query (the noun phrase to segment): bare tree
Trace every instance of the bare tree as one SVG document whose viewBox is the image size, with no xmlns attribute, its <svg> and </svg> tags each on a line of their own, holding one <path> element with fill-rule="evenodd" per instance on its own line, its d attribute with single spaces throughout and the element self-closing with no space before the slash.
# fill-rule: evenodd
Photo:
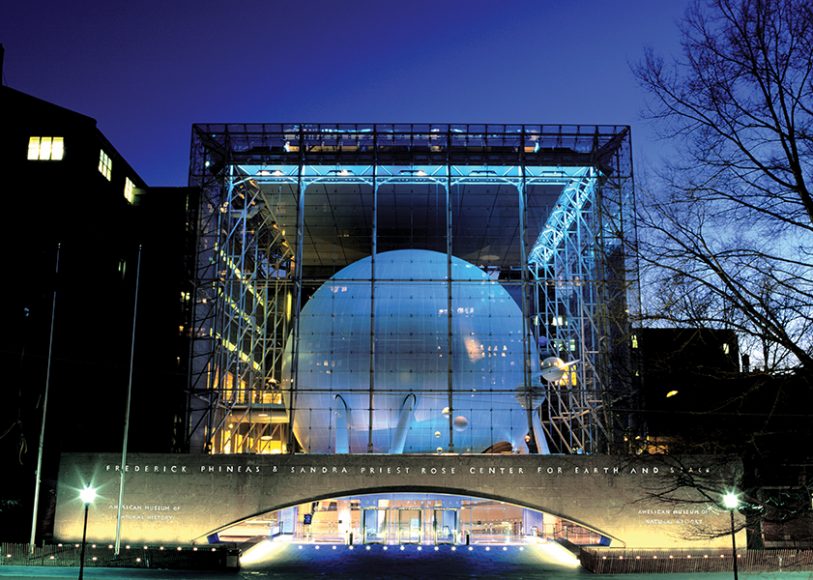
<svg viewBox="0 0 813 580">
<path fill-rule="evenodd" d="M 659 125 L 674 148 L 671 158 L 639 197 L 640 254 L 646 319 L 674 326 L 730 328 L 739 334 L 741 352 L 751 352 L 764 374 L 744 380 L 737 401 L 723 408 L 698 411 L 716 413 L 713 423 L 730 432 L 731 450 L 742 454 L 746 467 L 739 485 L 749 499 L 750 515 L 762 525 L 788 521 L 809 512 L 792 502 L 775 502 L 777 495 L 762 497 L 769 465 L 785 465 L 790 454 L 798 453 L 789 442 L 810 435 L 809 394 L 813 385 L 813 83 L 813 4 L 808 0 L 700 0 L 689 8 L 682 23 L 682 55 L 668 62 L 649 51 L 634 71 L 651 98 L 649 114 Z M 687 486 L 703 492 L 696 481 L 675 480 L 676 489 Z M 702 444 L 703 432 L 694 436 Z"/>
<path fill-rule="evenodd" d="M 691 6 L 682 24 L 682 57 L 668 62 L 649 51 L 634 71 L 652 97 L 650 114 L 674 141 L 677 155 L 661 173 L 651 192 L 643 194 L 640 212 L 642 273 L 645 289 L 645 317 L 677 325 L 725 327 L 739 331 L 743 352 L 752 351 L 767 372 L 794 368 L 809 376 L 813 373 L 813 198 L 810 190 L 813 166 L 813 5 L 807 0 L 713 0 Z"/>
</svg>

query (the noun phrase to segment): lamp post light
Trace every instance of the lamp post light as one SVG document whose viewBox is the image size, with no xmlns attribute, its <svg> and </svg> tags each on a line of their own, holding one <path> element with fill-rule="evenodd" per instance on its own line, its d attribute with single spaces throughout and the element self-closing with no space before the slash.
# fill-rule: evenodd
<svg viewBox="0 0 813 580">
<path fill-rule="evenodd" d="M 80 566 L 78 579 L 83 580 L 84 562 L 85 558 L 86 538 L 89 506 L 96 498 L 96 488 L 86 486 L 80 492 L 79 496 L 84 505 L 84 516 L 83 531 L 80 558 Z"/>
<path fill-rule="evenodd" d="M 730 511 L 730 524 L 732 540 L 733 571 L 735 580 L 738 580 L 738 567 L 736 547 L 735 527 L 734 516 L 734 511 L 738 509 L 740 505 L 739 495 L 731 491 L 724 494 L 722 499 L 724 508 Z"/>
</svg>

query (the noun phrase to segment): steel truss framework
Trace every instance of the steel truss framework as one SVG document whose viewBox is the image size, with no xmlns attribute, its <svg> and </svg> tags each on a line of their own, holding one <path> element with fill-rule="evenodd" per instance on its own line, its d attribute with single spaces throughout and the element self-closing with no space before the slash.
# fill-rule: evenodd
<svg viewBox="0 0 813 580">
<path fill-rule="evenodd" d="M 196 125 L 193 130 L 190 184 L 201 189 L 198 230 L 196 287 L 190 366 L 188 429 L 190 448 L 215 453 L 293 452 L 296 447 L 290 425 L 296 408 L 285 408 L 279 384 L 286 341 L 293 340 L 291 369 L 296 373 L 297 318 L 313 276 L 306 269 L 307 199 L 318 188 L 351 187 L 374 200 L 369 210 L 372 230 L 366 255 L 377 255 L 377 195 L 386 188 L 408 190 L 430 187 L 445 196 L 444 243 L 450 261 L 454 246 L 453 195 L 463 187 L 509 188 L 515 192 L 518 211 L 518 257 L 489 265 L 505 283 L 517 285 L 524 319 L 526 408 L 533 409 L 542 397 L 541 420 L 551 451 L 565 453 L 602 452 L 619 448 L 623 429 L 611 412 L 613 405 L 629 396 L 636 376 L 629 334 L 629 312 L 638 306 L 637 270 L 634 258 L 633 188 L 629 128 L 622 126 L 462 125 L 352 125 L 265 124 L 259 125 Z M 574 362 L 562 380 L 539 390 L 530 376 L 532 345 L 539 345 L 542 353 Z M 555 190 L 554 202 L 542 207 L 536 198 Z M 282 195 L 295 201 L 289 206 L 279 203 Z M 352 236 L 336 227 L 338 237 Z"/>
</svg>

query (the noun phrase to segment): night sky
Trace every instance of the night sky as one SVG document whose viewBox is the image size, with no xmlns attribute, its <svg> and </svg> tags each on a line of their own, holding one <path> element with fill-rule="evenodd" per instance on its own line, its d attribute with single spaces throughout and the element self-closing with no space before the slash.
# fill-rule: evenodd
<svg viewBox="0 0 813 580">
<path fill-rule="evenodd" d="M 648 45 L 669 58 L 680 50 L 677 23 L 688 3 L 684 0 L 594 0 L 572 1 L 536 0 L 412 0 L 405 3 L 387 0 L 208 1 L 142 0 L 135 2 L 10 1 L 0 7 L 0 41 L 6 46 L 4 84 L 98 119 L 99 128 L 150 185 L 185 185 L 187 178 L 191 124 L 198 122 L 441 122 L 632 124 L 636 162 L 650 161 L 659 149 L 651 125 L 640 119 L 646 98 L 629 69 Z"/>
</svg>

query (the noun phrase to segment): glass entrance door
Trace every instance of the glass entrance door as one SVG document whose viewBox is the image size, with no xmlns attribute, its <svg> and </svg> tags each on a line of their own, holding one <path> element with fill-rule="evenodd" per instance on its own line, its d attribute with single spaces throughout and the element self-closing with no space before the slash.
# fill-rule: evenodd
<svg viewBox="0 0 813 580">
<path fill-rule="evenodd" d="M 456 536 L 458 525 L 458 509 L 434 509 L 434 539 L 436 544 L 452 544 L 456 543 Z"/>
<path fill-rule="evenodd" d="M 399 527 L 399 534 L 398 538 L 400 543 L 421 543 L 422 520 L 420 509 L 398 509 Z"/>
<path fill-rule="evenodd" d="M 362 512 L 362 517 L 363 539 L 364 543 L 385 543 L 387 539 L 388 513 L 387 509 L 375 508 L 364 508 Z"/>
</svg>

